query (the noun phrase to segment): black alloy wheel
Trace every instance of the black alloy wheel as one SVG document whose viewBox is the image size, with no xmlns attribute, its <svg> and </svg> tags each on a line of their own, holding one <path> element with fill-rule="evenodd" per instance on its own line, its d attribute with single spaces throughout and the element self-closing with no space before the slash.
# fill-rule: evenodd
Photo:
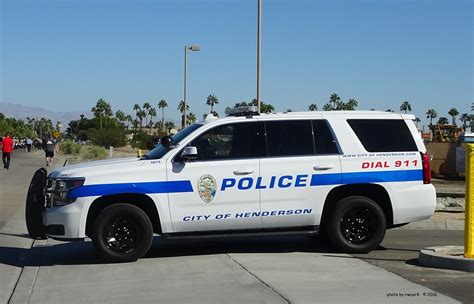
<svg viewBox="0 0 474 304">
<path fill-rule="evenodd" d="M 378 224 L 376 216 L 373 211 L 368 208 L 353 208 L 345 213 L 343 217 L 340 220 L 340 229 L 346 241 L 352 244 L 362 244 L 373 236 L 378 228 L 377 225 Z"/>
<path fill-rule="evenodd" d="M 111 219 L 106 225 L 104 232 L 104 238 L 107 244 L 106 245 L 108 248 L 119 253 L 129 253 L 135 250 L 138 246 L 141 240 L 141 234 L 140 227 L 137 223 L 132 220 L 122 216 L 120 216 Z"/>
<path fill-rule="evenodd" d="M 146 213 L 139 208 L 133 205 L 120 203 L 109 206 L 103 209 L 96 218 L 92 231 L 92 237 L 93 243 L 99 254 L 103 259 L 113 262 L 126 262 L 135 261 L 145 255 L 152 243 L 153 235 L 152 223 Z"/>
<path fill-rule="evenodd" d="M 336 206 L 327 223 L 327 229 L 329 241 L 338 249 L 343 252 L 352 253 L 366 253 L 378 247 L 384 238 L 386 227 L 387 226 L 385 215 L 382 209 L 376 202 L 369 198 L 360 196 L 352 196 L 342 199 L 337 202 Z"/>
</svg>

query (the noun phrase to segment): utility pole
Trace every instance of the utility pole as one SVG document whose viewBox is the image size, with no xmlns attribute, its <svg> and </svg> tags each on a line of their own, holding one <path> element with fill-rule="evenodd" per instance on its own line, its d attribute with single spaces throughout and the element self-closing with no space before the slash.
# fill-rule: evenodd
<svg viewBox="0 0 474 304">
<path fill-rule="evenodd" d="M 258 0 L 258 18 L 257 49 L 257 97 L 256 95 L 257 103 L 257 108 L 259 115 L 261 110 L 260 99 L 260 95 L 261 75 L 261 0 Z"/>
</svg>

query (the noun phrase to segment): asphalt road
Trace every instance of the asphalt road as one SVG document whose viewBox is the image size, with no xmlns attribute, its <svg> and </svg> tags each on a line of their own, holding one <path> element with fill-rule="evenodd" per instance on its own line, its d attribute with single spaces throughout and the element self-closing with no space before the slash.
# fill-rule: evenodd
<svg viewBox="0 0 474 304">
<path fill-rule="evenodd" d="M 91 242 L 60 242 L 52 240 L 32 242 L 25 234 L 24 213 L 24 201 L 31 176 L 38 167 L 43 165 L 42 153 L 38 151 L 31 154 L 21 152 L 14 155 L 11 171 L 0 170 L 0 303 L 94 303 L 98 302 L 121 303 L 161 302 L 166 303 L 243 303 L 317 303 L 340 302 L 370 303 L 393 302 L 399 303 L 452 302 L 446 295 L 466 303 L 474 303 L 472 290 L 474 279 L 472 274 L 418 267 L 415 260 L 421 248 L 434 245 L 462 244 L 462 231 L 419 231 L 403 230 L 389 231 L 381 248 L 366 255 L 353 256 L 336 253 L 319 239 L 295 236 L 258 238 L 241 238 L 220 240 L 166 241 L 156 237 L 149 253 L 142 259 L 134 263 L 114 264 L 104 263 L 98 259 Z"/>
<path fill-rule="evenodd" d="M 352 255 L 371 264 L 401 276 L 406 279 L 429 288 L 458 300 L 464 303 L 474 303 L 474 273 L 465 272 L 424 267 L 416 265 L 419 252 L 422 248 L 433 246 L 460 245 L 464 245 L 464 231 L 436 230 L 389 230 L 379 249 L 363 255 Z"/>
</svg>

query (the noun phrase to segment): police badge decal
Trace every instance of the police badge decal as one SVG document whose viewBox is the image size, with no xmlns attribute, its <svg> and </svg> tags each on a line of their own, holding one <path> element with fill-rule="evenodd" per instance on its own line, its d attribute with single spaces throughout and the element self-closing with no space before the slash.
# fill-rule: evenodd
<svg viewBox="0 0 474 304">
<path fill-rule="evenodd" d="M 209 175 L 202 175 L 198 181 L 198 193 L 202 200 L 206 203 L 210 203 L 214 198 L 216 194 L 217 184 L 217 183 L 213 176 Z"/>
</svg>

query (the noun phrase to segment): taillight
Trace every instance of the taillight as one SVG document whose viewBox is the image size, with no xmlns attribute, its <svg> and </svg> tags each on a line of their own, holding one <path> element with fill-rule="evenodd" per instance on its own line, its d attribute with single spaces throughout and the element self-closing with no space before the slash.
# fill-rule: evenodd
<svg viewBox="0 0 474 304">
<path fill-rule="evenodd" d="M 423 176 L 423 180 L 424 184 L 430 184 L 431 182 L 431 174 L 430 159 L 430 155 L 426 153 L 421 153 L 422 158 Z"/>
</svg>

